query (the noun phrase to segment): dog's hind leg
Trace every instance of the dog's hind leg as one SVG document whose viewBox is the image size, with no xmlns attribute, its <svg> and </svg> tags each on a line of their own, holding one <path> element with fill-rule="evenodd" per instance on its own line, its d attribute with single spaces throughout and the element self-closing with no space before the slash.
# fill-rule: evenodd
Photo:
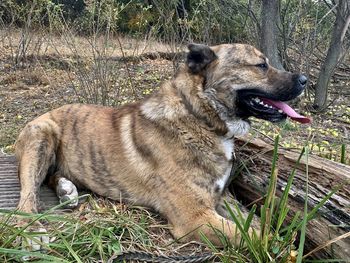
<svg viewBox="0 0 350 263">
<path fill-rule="evenodd" d="M 61 203 L 62 203 L 66 202 L 70 200 L 72 201 L 68 203 L 64 206 L 67 208 L 74 208 L 78 206 L 78 193 L 77 188 L 72 181 L 61 175 L 60 171 L 58 171 L 52 176 L 50 176 L 49 181 L 49 186 L 53 188 L 55 191 Z"/>
<path fill-rule="evenodd" d="M 21 133 L 16 143 L 16 155 L 18 162 L 18 172 L 21 188 L 18 209 L 21 211 L 29 213 L 38 213 L 39 197 L 39 189 L 47 174 L 49 167 L 55 163 L 55 152 L 57 145 L 57 126 L 53 121 L 37 119 L 27 125 Z M 18 225 L 26 228 L 25 232 L 40 232 L 40 234 L 36 234 L 35 237 L 27 238 L 22 238 L 21 242 L 23 249 L 32 251 L 41 249 L 41 243 L 48 243 L 49 241 L 42 224 L 37 221 L 33 223 L 23 219 L 18 219 Z"/>
<path fill-rule="evenodd" d="M 56 155 L 55 152 L 57 144 L 57 125 L 53 122 L 49 120 L 43 121 L 35 120 L 27 125 L 20 134 L 16 144 L 16 155 L 18 162 L 18 174 L 21 187 L 20 198 L 18 206 L 19 210 L 26 212 L 33 213 L 38 212 L 38 202 L 39 190 L 48 172 L 50 166 L 54 164 Z"/>
</svg>

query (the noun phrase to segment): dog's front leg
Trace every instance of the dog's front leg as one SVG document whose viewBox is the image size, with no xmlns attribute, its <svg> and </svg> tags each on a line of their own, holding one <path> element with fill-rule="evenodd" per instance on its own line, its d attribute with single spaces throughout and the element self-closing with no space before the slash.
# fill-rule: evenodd
<svg viewBox="0 0 350 263">
<path fill-rule="evenodd" d="M 225 190 L 221 199 L 216 208 L 216 211 L 222 216 L 227 219 L 232 220 L 232 216 L 230 212 L 229 210 L 228 212 L 227 205 L 236 217 L 237 215 L 238 217 L 238 213 L 237 209 L 239 209 L 240 213 L 244 219 L 247 219 L 250 212 L 248 208 L 243 205 L 230 193 L 228 189 L 225 189 Z M 255 231 L 260 233 L 261 224 L 260 219 L 258 216 L 254 215 L 250 224 L 250 225 Z"/>
<path fill-rule="evenodd" d="M 182 223 L 178 222 L 172 226 L 174 226 L 172 232 L 175 238 L 177 238 L 181 241 L 187 241 L 194 240 L 201 241 L 201 234 L 205 235 L 213 244 L 220 247 L 224 245 L 221 240 L 222 236 L 221 233 L 228 237 L 230 241 L 236 246 L 240 243 L 241 237 L 240 232 L 234 222 L 219 215 L 215 210 L 208 209 L 201 212 L 195 214 L 189 215 L 184 214 L 182 219 Z M 252 236 L 254 231 L 258 237 L 259 233 L 251 228 L 249 228 L 248 233 L 249 236 Z"/>
</svg>

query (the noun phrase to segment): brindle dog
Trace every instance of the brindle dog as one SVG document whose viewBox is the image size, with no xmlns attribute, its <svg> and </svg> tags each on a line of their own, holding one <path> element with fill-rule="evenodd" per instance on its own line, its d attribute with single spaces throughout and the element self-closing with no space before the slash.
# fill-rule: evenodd
<svg viewBox="0 0 350 263">
<path fill-rule="evenodd" d="M 219 215 L 217 208 L 230 173 L 234 148 L 233 137 L 248 132 L 250 125 L 248 118 L 252 116 L 276 122 L 284 120 L 287 116 L 297 119 L 283 101 L 294 99 L 302 93 L 307 80 L 306 76 L 278 70 L 270 65 L 267 58 L 253 46 L 242 44 L 224 44 L 211 47 L 199 44 L 190 44 L 186 62 L 179 70 L 174 78 L 164 83 L 158 92 L 140 101 L 116 108 L 88 105 L 67 105 L 49 112 L 28 123 L 19 136 L 16 146 L 16 155 L 19 162 L 19 176 L 21 184 L 21 190 L 18 208 L 23 211 L 34 213 L 38 212 L 38 191 L 45 178 L 48 178 L 61 201 L 73 199 L 77 196 L 77 188 L 85 188 L 105 197 L 153 208 L 168 219 L 173 236 L 186 241 L 200 239 L 199 230 L 203 233 L 215 244 L 220 244 L 220 240 L 214 232 L 212 227 L 222 230 L 232 241 L 239 240 L 239 235 L 233 222 Z M 249 234 L 253 234 L 254 229 L 248 229 Z M 71 207 L 77 206 L 77 202 L 72 202 Z"/>
</svg>

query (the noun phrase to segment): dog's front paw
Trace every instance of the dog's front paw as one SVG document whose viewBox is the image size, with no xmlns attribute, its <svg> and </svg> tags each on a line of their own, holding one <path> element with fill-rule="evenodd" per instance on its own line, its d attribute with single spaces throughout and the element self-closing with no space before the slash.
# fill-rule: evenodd
<svg viewBox="0 0 350 263">
<path fill-rule="evenodd" d="M 61 203 L 62 203 L 66 202 L 70 200 L 72 201 L 68 203 L 64 206 L 67 208 L 74 208 L 78 206 L 78 201 L 77 196 L 78 198 L 78 192 L 76 187 L 72 182 L 67 179 L 62 177 L 58 181 L 58 183 L 56 189 L 57 195 Z"/>
</svg>

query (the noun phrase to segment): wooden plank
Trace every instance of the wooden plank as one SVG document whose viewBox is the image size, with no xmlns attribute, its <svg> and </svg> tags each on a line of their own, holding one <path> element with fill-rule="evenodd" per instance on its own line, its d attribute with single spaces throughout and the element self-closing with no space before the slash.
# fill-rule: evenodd
<svg viewBox="0 0 350 263">
<path fill-rule="evenodd" d="M 7 209 L 11 210 L 16 208 L 19 200 L 20 185 L 17 174 L 17 165 L 16 160 L 14 156 L 0 156 L 0 209 Z M 40 190 L 40 207 L 42 210 L 46 210 L 60 203 L 55 193 L 51 189 L 44 185 Z"/>
</svg>

